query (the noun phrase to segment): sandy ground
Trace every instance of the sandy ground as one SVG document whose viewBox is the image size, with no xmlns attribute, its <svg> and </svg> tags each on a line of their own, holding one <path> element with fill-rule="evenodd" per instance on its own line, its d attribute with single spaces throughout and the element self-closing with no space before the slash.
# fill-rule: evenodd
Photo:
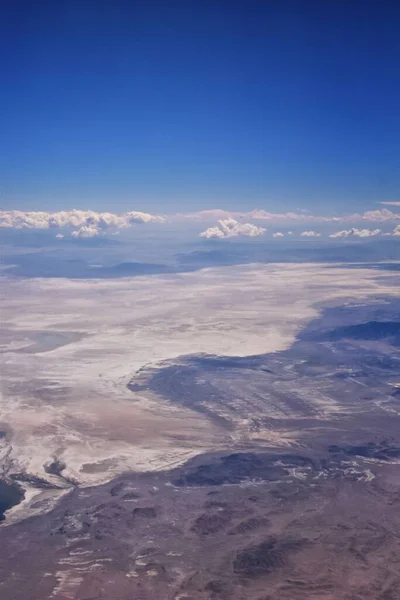
<svg viewBox="0 0 400 600">
<path fill-rule="evenodd" d="M 8 431 L 7 437 L 0 440 L 0 469 L 10 472 L 24 471 L 49 479 L 43 467 L 56 458 L 67 464 L 63 474 L 85 486 L 103 482 L 126 470 L 156 470 L 179 464 L 194 454 L 228 443 L 226 435 L 200 415 L 171 405 L 146 393 L 133 394 L 125 385 L 141 367 L 182 355 L 201 353 L 238 356 L 254 355 L 282 350 L 290 346 L 299 330 L 318 314 L 318 304 L 330 302 L 370 301 L 374 298 L 399 294 L 393 283 L 393 274 L 369 269 L 351 269 L 311 264 L 284 264 L 214 268 L 177 276 L 150 276 L 116 280 L 2 279 L 0 285 L 2 310 L 0 430 Z"/>
</svg>

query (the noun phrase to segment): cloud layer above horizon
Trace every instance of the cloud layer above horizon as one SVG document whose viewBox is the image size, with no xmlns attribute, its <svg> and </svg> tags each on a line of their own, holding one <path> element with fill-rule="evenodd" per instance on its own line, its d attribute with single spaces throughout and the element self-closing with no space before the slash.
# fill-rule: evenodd
<svg viewBox="0 0 400 600">
<path fill-rule="evenodd" d="M 355 213 L 338 216 L 327 216 L 315 215 L 305 210 L 297 212 L 274 213 L 257 209 L 247 212 L 230 211 L 218 209 L 213 209 L 184 214 L 173 215 L 172 218 L 187 218 L 199 220 L 217 220 L 230 218 L 237 219 L 249 219 L 266 222 L 299 223 L 359 223 L 367 221 L 372 222 L 379 222 L 400 221 L 400 213 L 396 213 L 386 208 L 380 209 L 370 210 L 363 213 Z M 397 202 L 392 205 L 398 206 Z"/>
<path fill-rule="evenodd" d="M 56 230 L 58 239 L 68 234 L 75 238 L 86 238 L 108 233 L 113 233 L 141 224 L 191 221 L 206 224 L 206 228 L 199 233 L 200 237 L 208 239 L 221 239 L 242 236 L 254 238 L 266 233 L 265 223 L 290 226 L 312 224 L 313 229 L 306 229 L 297 235 L 304 238 L 320 237 L 322 233 L 314 229 L 317 224 L 326 225 L 337 223 L 347 223 L 352 226 L 328 234 L 331 239 L 374 237 L 380 235 L 388 235 L 399 236 L 399 225 L 392 231 L 384 233 L 380 228 L 369 229 L 362 226 L 358 227 L 355 225 L 369 222 L 389 226 L 393 222 L 400 221 L 400 214 L 386 208 L 381 208 L 360 213 L 338 216 L 318 216 L 304 210 L 297 212 L 273 213 L 258 209 L 247 212 L 239 212 L 214 209 L 182 214 L 156 215 L 139 211 L 128 211 L 119 215 L 111 212 L 98 212 L 90 210 L 74 210 L 56 212 L 7 210 L 0 212 L 0 228 Z M 293 233 L 280 231 L 271 234 L 273 238 L 280 238 Z M 397 208 L 399 202 L 386 203 Z"/>
</svg>

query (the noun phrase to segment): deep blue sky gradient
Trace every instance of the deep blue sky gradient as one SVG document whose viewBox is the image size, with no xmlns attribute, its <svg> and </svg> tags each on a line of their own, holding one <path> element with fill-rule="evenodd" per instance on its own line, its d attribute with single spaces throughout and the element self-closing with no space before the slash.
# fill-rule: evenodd
<svg viewBox="0 0 400 600">
<path fill-rule="evenodd" d="M 84 208 L 118 210 L 132 209 L 167 212 L 217 207 L 236 209 L 294 210 L 299 206 L 323 213 L 370 209 L 381 200 L 400 200 L 400 2 L 348 0 L 162 0 L 28 1 L 10 0 L 2 4 L 0 43 L 2 53 L 0 111 L 2 119 L 0 161 L 0 208 L 43 209 Z"/>
</svg>

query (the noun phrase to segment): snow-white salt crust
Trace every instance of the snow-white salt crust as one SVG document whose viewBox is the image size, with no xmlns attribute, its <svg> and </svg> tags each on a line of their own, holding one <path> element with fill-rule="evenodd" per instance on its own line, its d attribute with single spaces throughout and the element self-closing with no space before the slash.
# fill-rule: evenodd
<svg viewBox="0 0 400 600">
<path fill-rule="evenodd" d="M 22 470 L 48 479 L 44 466 L 56 458 L 67 465 L 62 475 L 85 485 L 100 483 L 128 470 L 155 470 L 177 465 L 201 451 L 226 445 L 226 435 L 200 415 L 143 392 L 134 394 L 125 386 L 140 368 L 184 355 L 201 353 L 236 356 L 254 355 L 283 350 L 292 344 L 298 332 L 317 314 L 320 303 L 343 303 L 351 299 L 362 301 L 398 294 L 392 274 L 377 270 L 312 264 L 253 265 L 205 269 L 194 273 L 166 276 L 150 276 L 111 280 L 13 279 L 3 278 L 0 282 L 3 328 L 7 333 L 1 357 L 2 393 L 0 404 L 0 429 L 10 430 L 7 438 L 0 439 L 0 456 L 6 456 L 1 469 L 15 472 Z M 57 332 L 66 343 L 49 351 L 37 332 Z M 22 350 L 12 336 L 24 342 Z M 174 438 L 184 433 L 186 441 Z"/>
</svg>

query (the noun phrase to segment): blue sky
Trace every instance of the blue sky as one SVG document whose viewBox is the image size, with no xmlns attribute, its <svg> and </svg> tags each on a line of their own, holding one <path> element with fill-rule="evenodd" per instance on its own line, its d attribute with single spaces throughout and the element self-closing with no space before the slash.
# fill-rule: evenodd
<svg viewBox="0 0 400 600">
<path fill-rule="evenodd" d="M 256 207 L 277 211 L 306 208 L 320 214 L 371 209 L 380 201 L 400 200 L 400 38 L 398 31 L 400 4 L 396 2 L 345 1 L 176 0 L 52 1 L 9 1 L 3 12 L 0 43 L 7 57 L 1 68 L 2 91 L 0 109 L 3 118 L 0 163 L 0 208 L 59 210 L 75 207 L 118 211 L 132 209 L 166 213 L 219 207 L 234 210 L 249 210 Z"/>
</svg>

